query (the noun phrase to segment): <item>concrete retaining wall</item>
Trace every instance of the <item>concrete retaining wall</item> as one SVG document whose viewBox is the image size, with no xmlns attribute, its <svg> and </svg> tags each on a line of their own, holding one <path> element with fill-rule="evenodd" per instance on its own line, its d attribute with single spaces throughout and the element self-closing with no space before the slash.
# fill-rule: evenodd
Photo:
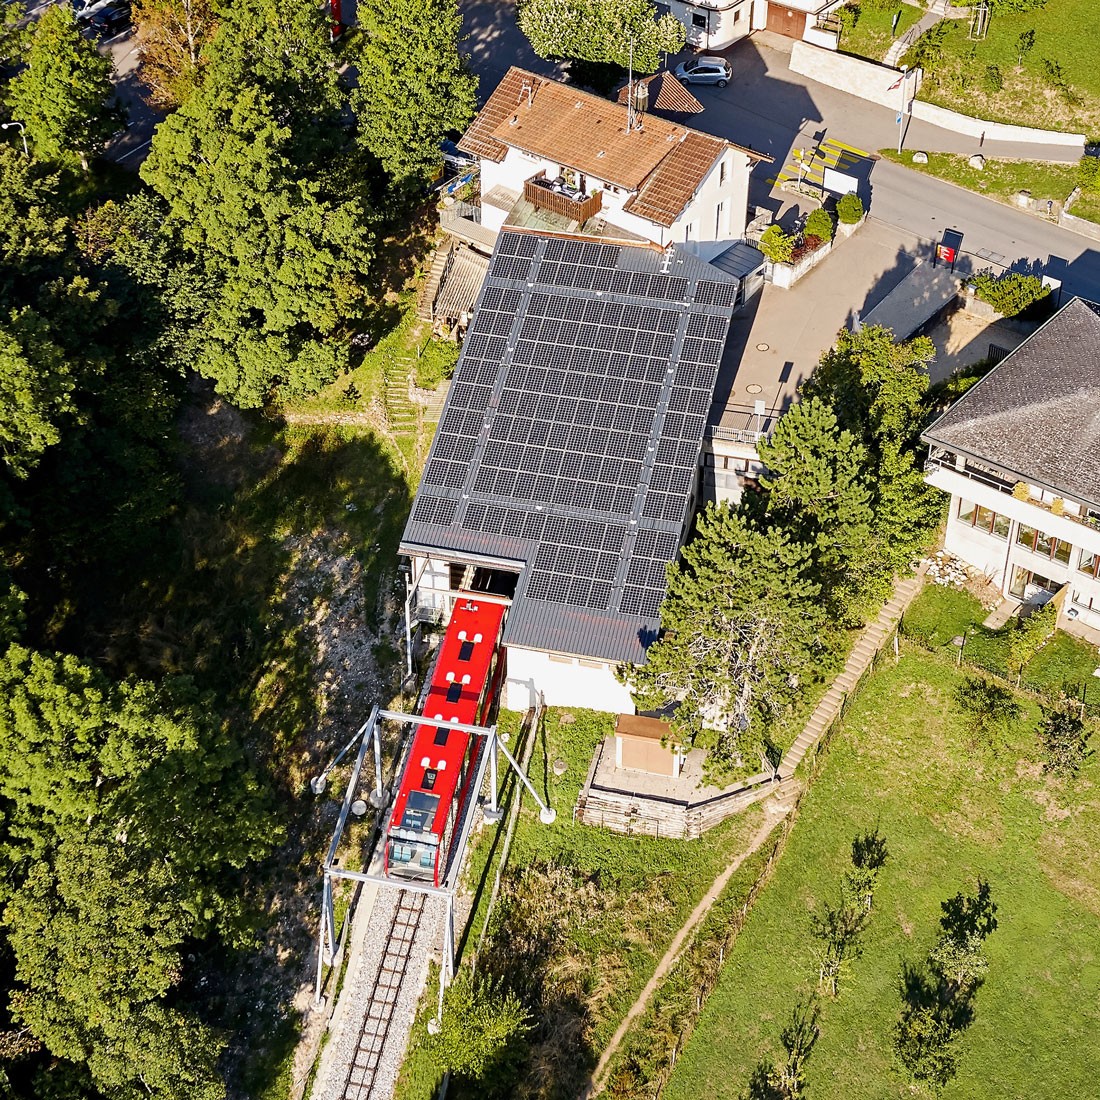
<svg viewBox="0 0 1100 1100">
<path fill-rule="evenodd" d="M 804 41 L 796 41 L 793 45 L 790 63 L 791 71 L 862 98 L 896 110 L 901 104 L 902 88 L 890 88 L 900 77 L 900 72 L 891 67 L 863 59 L 821 48 Z M 916 95 L 923 75 L 919 70 L 908 78 L 909 96 Z"/>
<path fill-rule="evenodd" d="M 1072 204 L 1080 194 L 1080 190 L 1076 187 L 1067 200 L 1058 218 L 1059 224 L 1068 229 L 1094 240 L 1100 241 L 1100 224 L 1074 216 L 1068 212 Z"/>
<path fill-rule="evenodd" d="M 915 118 L 954 132 L 976 137 L 984 136 L 987 140 L 1022 142 L 1033 144 L 1079 147 L 1083 154 L 1086 140 L 1085 135 L 1059 132 L 985 121 L 921 101 L 915 101 L 912 106 L 912 113 Z"/>
<path fill-rule="evenodd" d="M 900 70 L 874 62 L 827 50 L 803 41 L 793 43 L 790 65 L 791 71 L 896 111 L 901 105 L 902 88 L 890 88 L 901 76 Z M 1079 147 L 1084 152 L 1085 135 L 1037 129 L 982 120 L 914 99 L 912 103 L 912 117 L 957 133 L 999 141 L 1009 141 L 1045 145 Z M 908 93 L 911 98 L 920 90 L 924 72 L 917 70 L 909 78 Z"/>
</svg>

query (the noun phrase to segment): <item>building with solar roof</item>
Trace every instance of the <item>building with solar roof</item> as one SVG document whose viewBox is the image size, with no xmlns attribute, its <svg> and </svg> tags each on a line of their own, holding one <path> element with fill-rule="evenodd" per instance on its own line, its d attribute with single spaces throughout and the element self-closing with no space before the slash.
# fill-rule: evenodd
<svg viewBox="0 0 1100 1100">
<path fill-rule="evenodd" d="M 741 244 L 746 224 L 750 172 L 756 164 L 771 157 L 654 114 L 627 109 L 625 103 L 614 102 L 512 66 L 459 143 L 460 148 L 480 160 L 480 204 L 446 215 L 446 230 L 476 243 L 491 245 L 503 227 L 575 234 L 627 243 L 677 244 L 707 260 L 740 247 L 759 269 L 764 261 L 758 252 Z M 660 82 L 640 81 L 634 86 L 653 106 L 685 113 L 702 109 L 696 99 L 667 73 Z"/>
<path fill-rule="evenodd" d="M 502 636 L 507 660 L 506 705 L 525 709 L 540 691 L 548 704 L 633 713 L 633 702 L 614 674 L 620 662 L 641 662 L 658 631 L 668 563 L 676 558 L 695 508 L 704 433 L 739 280 L 677 245 L 667 250 L 504 228 L 501 232 L 475 311 L 400 547 L 410 562 L 409 621 L 445 621 L 457 598 L 472 591 L 510 601 Z"/>
</svg>

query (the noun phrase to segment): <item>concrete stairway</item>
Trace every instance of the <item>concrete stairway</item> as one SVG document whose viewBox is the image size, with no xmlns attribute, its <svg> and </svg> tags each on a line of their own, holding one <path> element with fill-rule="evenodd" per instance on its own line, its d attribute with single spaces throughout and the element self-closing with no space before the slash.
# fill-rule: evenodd
<svg viewBox="0 0 1100 1100">
<path fill-rule="evenodd" d="M 814 710 L 798 738 L 783 757 L 778 770 L 779 776 L 785 780 L 793 774 L 804 757 L 817 743 L 839 716 L 847 698 L 869 667 L 877 654 L 889 641 L 905 609 L 921 589 L 923 582 L 923 570 L 919 575 L 897 582 L 892 599 L 883 607 L 875 620 L 865 628 L 851 653 L 843 669 Z"/>
</svg>

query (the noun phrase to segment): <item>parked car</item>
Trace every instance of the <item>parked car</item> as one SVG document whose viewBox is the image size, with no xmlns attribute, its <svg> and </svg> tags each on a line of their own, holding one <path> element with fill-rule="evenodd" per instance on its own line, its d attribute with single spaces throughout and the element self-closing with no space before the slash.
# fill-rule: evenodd
<svg viewBox="0 0 1100 1100">
<path fill-rule="evenodd" d="M 732 67 L 723 57 L 702 55 L 684 62 L 675 69 L 674 74 L 681 81 L 688 84 L 710 84 L 725 88 L 732 77 Z"/>
<path fill-rule="evenodd" d="M 125 0 L 113 0 L 109 4 L 80 22 L 89 36 L 99 39 L 109 39 L 128 31 L 131 26 L 132 15 L 130 3 Z"/>
<path fill-rule="evenodd" d="M 78 21 L 85 22 L 101 10 L 112 5 L 113 0 L 69 0 Z"/>
<path fill-rule="evenodd" d="M 446 167 L 459 171 L 476 165 L 476 159 L 460 150 L 455 143 L 449 140 L 444 140 L 441 144 L 442 158 Z"/>
</svg>

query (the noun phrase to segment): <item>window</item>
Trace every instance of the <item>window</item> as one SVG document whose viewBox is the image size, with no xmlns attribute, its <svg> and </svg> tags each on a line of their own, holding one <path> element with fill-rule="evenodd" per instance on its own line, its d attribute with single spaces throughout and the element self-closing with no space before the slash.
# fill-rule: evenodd
<svg viewBox="0 0 1100 1100">
<path fill-rule="evenodd" d="M 425 769 L 422 785 L 422 788 L 429 791 L 433 790 L 439 773 L 434 769 Z"/>
<path fill-rule="evenodd" d="M 973 503 L 960 499 L 957 514 L 961 524 L 979 528 L 999 539 L 1007 540 L 1010 526 L 1009 517 L 994 512 L 988 508 L 978 506 Z"/>
<path fill-rule="evenodd" d="M 1021 525 L 1017 535 L 1017 543 L 1029 550 L 1039 555 L 1059 562 L 1068 566 L 1072 544 L 1055 538 L 1043 532 L 1033 528 Z"/>
<path fill-rule="evenodd" d="M 1091 576 L 1097 576 L 1100 565 L 1100 555 L 1094 554 L 1083 550 L 1078 567 L 1079 571 Z"/>
<path fill-rule="evenodd" d="M 685 242 L 689 242 L 691 240 L 693 231 L 693 225 L 690 223 L 686 223 L 684 229 L 684 236 Z"/>
<path fill-rule="evenodd" d="M 742 15 L 742 11 L 739 7 L 739 9 L 735 10 L 733 14 L 733 18 L 732 22 L 736 24 L 741 20 Z"/>
<path fill-rule="evenodd" d="M 719 165 L 719 187 L 725 184 L 727 177 L 727 162 L 724 158 Z"/>
<path fill-rule="evenodd" d="M 1057 592 L 1061 586 L 1060 582 L 1053 581 L 1039 574 L 1028 570 L 1020 566 L 1015 566 L 1011 585 L 1009 590 L 1011 595 L 1017 599 L 1025 599 L 1037 594 L 1034 590 L 1045 590 L 1052 593 Z"/>
<path fill-rule="evenodd" d="M 471 661 L 474 649 L 474 643 L 471 641 L 463 641 L 461 644 L 458 660 L 465 662 Z"/>
<path fill-rule="evenodd" d="M 462 684 L 454 680 L 448 687 L 446 694 L 446 701 L 450 703 L 455 703 L 460 700 L 462 691 Z"/>
<path fill-rule="evenodd" d="M 724 226 L 723 224 L 725 215 L 723 202 L 718 202 L 716 209 L 716 215 L 715 236 L 717 240 L 723 239 Z"/>
<path fill-rule="evenodd" d="M 970 502 L 960 499 L 958 511 L 958 518 L 962 522 L 973 526 L 976 505 Z"/>
<path fill-rule="evenodd" d="M 447 744 L 450 731 L 444 727 L 437 727 L 434 737 L 434 744 L 437 746 L 443 746 Z"/>
<path fill-rule="evenodd" d="M 1010 518 L 1001 514 L 995 514 L 993 518 L 993 525 L 992 534 L 998 538 L 1007 541 L 1010 527 Z"/>
<path fill-rule="evenodd" d="M 995 513 L 990 509 L 982 506 L 978 506 L 976 511 L 974 523 L 975 527 L 979 527 L 987 531 L 991 529 L 993 517 Z"/>
<path fill-rule="evenodd" d="M 697 12 L 692 12 L 692 26 L 698 28 L 706 28 L 707 24 L 706 14 Z"/>
</svg>

